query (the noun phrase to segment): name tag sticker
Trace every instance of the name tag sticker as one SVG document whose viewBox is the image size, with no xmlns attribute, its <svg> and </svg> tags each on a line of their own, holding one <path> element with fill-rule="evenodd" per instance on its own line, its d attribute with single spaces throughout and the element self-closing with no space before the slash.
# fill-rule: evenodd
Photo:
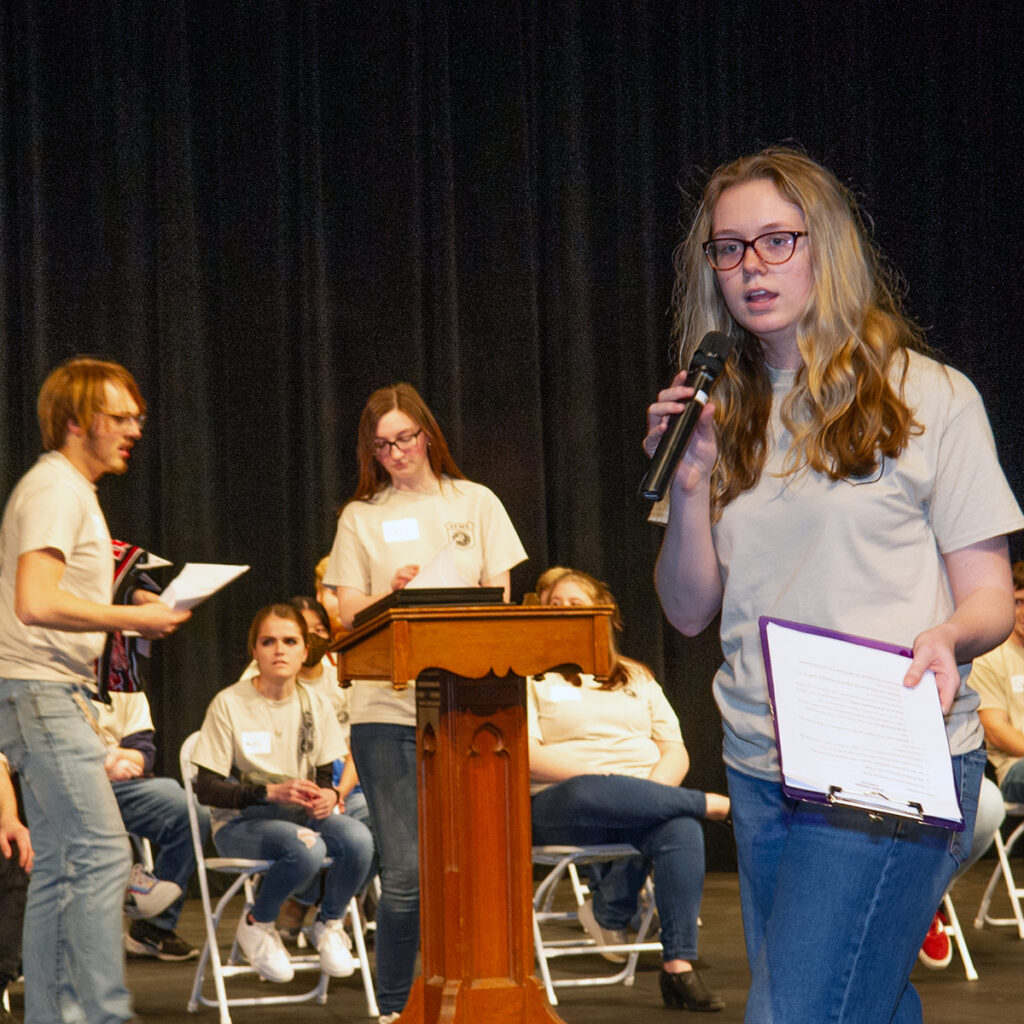
<svg viewBox="0 0 1024 1024">
<path fill-rule="evenodd" d="M 550 689 L 550 698 L 556 702 L 581 701 L 582 697 L 581 688 L 568 684 L 555 684 Z"/>
<path fill-rule="evenodd" d="M 415 540 L 419 539 L 418 523 L 415 517 L 397 520 L 385 521 L 382 525 L 384 538 L 387 543 L 392 543 Z"/>
<path fill-rule="evenodd" d="M 1012 692 L 1020 694 L 1020 693 L 1024 693 L 1024 675 L 1011 675 L 1010 679 L 1011 681 Z"/>
<path fill-rule="evenodd" d="M 269 754 L 271 751 L 271 735 L 269 731 L 242 732 L 242 742 L 243 750 L 247 756 L 262 754 Z"/>
</svg>

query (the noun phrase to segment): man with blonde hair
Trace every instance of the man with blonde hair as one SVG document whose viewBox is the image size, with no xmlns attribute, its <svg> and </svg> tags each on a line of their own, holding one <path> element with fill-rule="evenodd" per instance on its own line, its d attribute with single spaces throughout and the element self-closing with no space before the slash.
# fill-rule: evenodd
<svg viewBox="0 0 1024 1024">
<path fill-rule="evenodd" d="M 24 929 L 25 1023 L 118 1024 L 132 1017 L 131 997 L 124 983 L 121 937 L 122 902 L 132 859 L 118 807 L 104 768 L 106 753 L 87 704 L 96 679 L 94 665 L 109 630 L 133 631 L 151 639 L 168 635 L 190 616 L 172 611 L 155 596 L 139 590 L 136 605 L 111 605 L 113 566 L 110 535 L 96 496 L 96 483 L 103 475 L 124 473 L 145 421 L 145 404 L 131 374 L 119 364 L 78 356 L 57 367 L 44 382 L 37 404 L 45 452 L 11 492 L 0 527 L 0 746 L 20 775 L 22 794 L 36 855 Z"/>
</svg>

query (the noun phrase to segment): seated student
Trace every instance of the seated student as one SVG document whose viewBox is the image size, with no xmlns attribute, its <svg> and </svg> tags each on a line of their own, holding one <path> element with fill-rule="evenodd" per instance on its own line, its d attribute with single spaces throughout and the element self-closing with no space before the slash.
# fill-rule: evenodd
<svg viewBox="0 0 1024 1024">
<path fill-rule="evenodd" d="M 152 875 L 138 864 L 134 865 L 125 904 L 125 914 L 134 919 L 123 941 L 130 955 L 152 957 L 165 961 L 181 961 L 198 957 L 198 950 L 175 933 L 184 904 L 186 887 L 196 865 L 188 817 L 186 793 L 175 779 L 153 776 L 152 770 L 155 757 L 154 728 L 149 703 L 144 692 L 109 692 L 110 705 L 95 699 L 91 704 L 101 735 L 109 750 L 105 767 L 127 831 L 158 845 Z M 209 811 L 200 807 L 200 824 L 204 840 L 209 832 Z"/>
<path fill-rule="evenodd" d="M 533 837 L 536 844 L 593 845 L 607 843 L 632 843 L 642 854 L 643 864 L 630 861 L 633 876 L 628 905 L 623 906 L 621 872 L 609 873 L 599 879 L 592 901 L 580 909 L 580 919 L 600 945 L 625 941 L 624 929 L 635 911 L 637 895 L 652 865 L 656 876 L 655 900 L 661 924 L 663 958 L 660 985 L 665 1006 L 702 1011 L 721 1010 L 725 1001 L 708 990 L 692 964 L 697 956 L 698 917 L 704 877 L 704 845 L 700 818 L 724 819 L 730 810 L 727 796 L 680 788 L 689 765 L 677 717 L 648 668 L 613 651 L 613 669 L 604 684 L 587 674 L 567 677 L 553 671 L 527 681 Z M 583 572 L 573 571 L 563 574 L 550 589 L 551 606 L 616 604 L 606 585 Z M 609 879 L 614 890 L 610 899 L 604 887 Z"/>
<path fill-rule="evenodd" d="M 538 604 L 549 605 L 550 601 L 551 591 L 555 583 L 564 576 L 573 572 L 570 568 L 556 565 L 545 570 L 537 580 L 535 587 L 535 593 Z"/>
<path fill-rule="evenodd" d="M 297 596 L 287 602 L 299 610 L 306 622 L 309 635 L 309 652 L 298 674 L 298 679 L 309 687 L 318 689 L 327 696 L 335 712 L 346 746 L 348 745 L 350 729 L 349 690 L 339 686 L 336 658 L 326 649 L 332 634 L 330 620 L 326 609 L 319 601 L 307 596 Z M 354 760 L 350 757 L 335 759 L 332 781 L 339 794 L 338 810 L 369 826 L 369 816 L 364 793 L 359 785 Z M 300 931 L 308 909 L 319 899 L 319 886 L 315 882 L 306 893 L 299 893 L 285 901 L 277 927 L 286 939 L 295 939 Z M 254 660 L 243 672 L 241 679 L 250 679 L 260 671 Z"/>
<path fill-rule="evenodd" d="M 292 604 L 280 603 L 264 607 L 253 620 L 248 637 L 249 654 L 256 659 L 258 675 L 239 681 L 218 693 L 207 710 L 192 759 L 198 770 L 197 793 L 200 802 L 213 807 L 214 842 L 221 855 L 274 860 L 261 884 L 255 902 L 239 923 L 237 937 L 241 951 L 262 976 L 277 983 L 292 980 L 293 968 L 274 923 L 285 899 L 296 890 L 304 890 L 317 876 L 327 855 L 333 859 L 325 877 L 323 900 L 311 934 L 325 973 L 344 978 L 354 971 L 354 960 L 341 922 L 349 900 L 365 883 L 373 857 L 373 842 L 367 826 L 347 815 L 336 813 L 340 794 L 331 784 L 334 759 L 348 754 L 334 711 L 325 695 L 299 681 L 299 673 L 310 650 L 305 617 Z"/>
<path fill-rule="evenodd" d="M 21 819 L 7 759 L 0 753 L 0 999 L 5 993 L 8 985 L 21 975 L 21 948 L 27 889 L 33 860 L 33 851 L 28 830 Z M 7 1018 L 0 1009 L 0 1017 Z"/>
<path fill-rule="evenodd" d="M 324 586 L 323 581 L 330 556 L 326 554 L 317 564 L 314 571 L 315 591 L 315 598 L 326 611 L 329 619 L 331 636 L 334 637 L 345 631 L 341 618 L 339 602 L 335 590 Z"/>
<path fill-rule="evenodd" d="M 1008 638 L 998 647 L 974 660 L 967 684 L 980 695 L 979 717 L 984 731 L 989 760 L 995 769 L 1002 796 L 1008 803 L 1024 803 L 1024 561 L 1016 561 L 1012 567 L 1015 611 L 1013 629 Z"/>
</svg>

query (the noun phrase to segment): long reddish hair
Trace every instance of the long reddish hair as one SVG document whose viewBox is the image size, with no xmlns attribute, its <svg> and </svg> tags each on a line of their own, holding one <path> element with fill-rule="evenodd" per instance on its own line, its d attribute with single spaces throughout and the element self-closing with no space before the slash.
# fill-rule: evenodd
<svg viewBox="0 0 1024 1024">
<path fill-rule="evenodd" d="M 390 476 L 377 457 L 374 448 L 377 426 L 382 417 L 392 411 L 400 411 L 412 419 L 427 437 L 427 454 L 432 473 L 440 481 L 444 475 L 453 479 L 465 479 L 464 475 L 455 463 L 441 429 L 429 408 L 419 393 L 411 384 L 399 382 L 390 386 L 378 389 L 369 396 L 360 417 L 357 438 L 357 454 L 359 469 L 359 479 L 355 492 L 348 501 L 369 500 L 391 484 Z"/>
</svg>

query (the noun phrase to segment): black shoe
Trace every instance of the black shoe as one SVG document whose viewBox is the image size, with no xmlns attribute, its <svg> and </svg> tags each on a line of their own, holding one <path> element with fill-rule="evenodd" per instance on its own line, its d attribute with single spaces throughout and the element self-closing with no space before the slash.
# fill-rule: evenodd
<svg viewBox="0 0 1024 1024">
<path fill-rule="evenodd" d="M 163 961 L 183 961 L 197 958 L 200 952 L 184 940 L 173 931 L 161 928 L 146 920 L 133 921 L 124 939 L 125 949 L 129 955 L 143 957 L 154 957 Z"/>
<path fill-rule="evenodd" d="M 680 973 L 669 973 L 662 969 L 660 973 L 660 985 L 663 1001 L 667 1007 L 702 1012 L 715 1012 L 724 1009 L 725 1003 L 721 997 L 709 991 L 698 973 L 695 969 Z"/>
</svg>

